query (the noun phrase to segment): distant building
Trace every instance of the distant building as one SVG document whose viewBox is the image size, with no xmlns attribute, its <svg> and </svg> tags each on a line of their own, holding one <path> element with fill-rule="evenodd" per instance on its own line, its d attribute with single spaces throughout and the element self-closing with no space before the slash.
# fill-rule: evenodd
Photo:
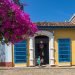
<svg viewBox="0 0 75 75">
<path fill-rule="evenodd" d="M 74 15 L 70 18 L 69 22 L 70 20 L 70 22 L 75 24 L 75 14 L 72 14 Z"/>
</svg>

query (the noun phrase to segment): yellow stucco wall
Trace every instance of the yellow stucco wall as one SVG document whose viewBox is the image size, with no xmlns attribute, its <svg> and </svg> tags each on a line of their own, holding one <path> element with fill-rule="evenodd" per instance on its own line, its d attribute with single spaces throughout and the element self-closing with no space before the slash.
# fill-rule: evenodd
<svg viewBox="0 0 75 75">
<path fill-rule="evenodd" d="M 73 29 L 60 29 L 58 30 L 54 30 L 54 41 L 55 55 L 55 64 L 58 65 L 75 65 L 75 30 Z M 62 62 L 64 63 L 59 63 L 58 60 L 58 39 L 61 38 L 70 38 L 71 42 L 71 62 L 70 63 L 66 63 Z"/>
<path fill-rule="evenodd" d="M 55 65 L 62 66 L 69 66 L 67 65 L 71 66 L 69 65 L 75 65 L 75 29 L 55 29 L 57 30 L 50 30 L 50 32 L 53 32 L 54 31 L 54 43 L 55 55 L 54 53 L 55 57 Z M 65 62 L 67 63 L 62 62 L 64 63 L 59 63 L 58 58 L 58 39 L 61 38 L 69 38 L 71 41 L 71 62 Z M 22 65 L 20 64 L 16 65 L 15 63 L 15 66 L 22 66 L 26 65 L 24 66 L 29 66 L 30 63 L 29 60 L 30 55 L 29 50 L 29 43 L 27 44 L 28 54 L 28 59 L 27 64 L 22 64 Z M 29 41 L 30 40 L 26 41 L 29 42 Z M 14 53 L 13 52 L 13 54 L 14 54 Z M 14 61 L 13 62 L 14 64 Z"/>
</svg>

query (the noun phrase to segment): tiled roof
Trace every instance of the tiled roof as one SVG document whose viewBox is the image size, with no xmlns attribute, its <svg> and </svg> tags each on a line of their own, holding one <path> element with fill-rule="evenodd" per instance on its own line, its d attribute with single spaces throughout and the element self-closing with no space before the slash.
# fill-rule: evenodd
<svg viewBox="0 0 75 75">
<path fill-rule="evenodd" d="M 36 25 L 39 26 L 75 26 L 75 24 L 74 24 L 70 22 L 36 22 Z"/>
</svg>

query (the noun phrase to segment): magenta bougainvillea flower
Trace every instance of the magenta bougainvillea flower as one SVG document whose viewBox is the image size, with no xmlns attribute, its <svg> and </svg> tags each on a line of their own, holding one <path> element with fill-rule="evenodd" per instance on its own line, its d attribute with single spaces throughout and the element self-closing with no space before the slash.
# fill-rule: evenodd
<svg viewBox="0 0 75 75">
<path fill-rule="evenodd" d="M 12 0 L 0 0 L 0 40 L 2 40 L 4 36 L 4 38 L 6 43 L 9 42 L 15 43 L 16 42 L 21 41 L 27 38 L 27 36 L 32 36 L 37 30 L 37 28 L 35 24 L 30 21 L 29 15 L 20 9 L 20 7 L 13 2 L 10 1 Z"/>
</svg>

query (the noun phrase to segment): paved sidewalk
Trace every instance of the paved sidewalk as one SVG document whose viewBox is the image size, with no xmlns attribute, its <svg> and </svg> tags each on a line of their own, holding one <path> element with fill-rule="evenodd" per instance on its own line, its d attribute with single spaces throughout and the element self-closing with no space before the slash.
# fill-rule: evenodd
<svg viewBox="0 0 75 75">
<path fill-rule="evenodd" d="M 20 68 L 0 68 L 0 75 L 75 75 L 75 68 L 71 67 L 64 67 L 58 68 L 60 67 L 56 68 L 54 67 L 52 68 L 45 68 L 39 67 L 41 68 L 37 68 L 31 67 L 33 68 L 28 67 L 30 68 L 18 67 Z"/>
</svg>

